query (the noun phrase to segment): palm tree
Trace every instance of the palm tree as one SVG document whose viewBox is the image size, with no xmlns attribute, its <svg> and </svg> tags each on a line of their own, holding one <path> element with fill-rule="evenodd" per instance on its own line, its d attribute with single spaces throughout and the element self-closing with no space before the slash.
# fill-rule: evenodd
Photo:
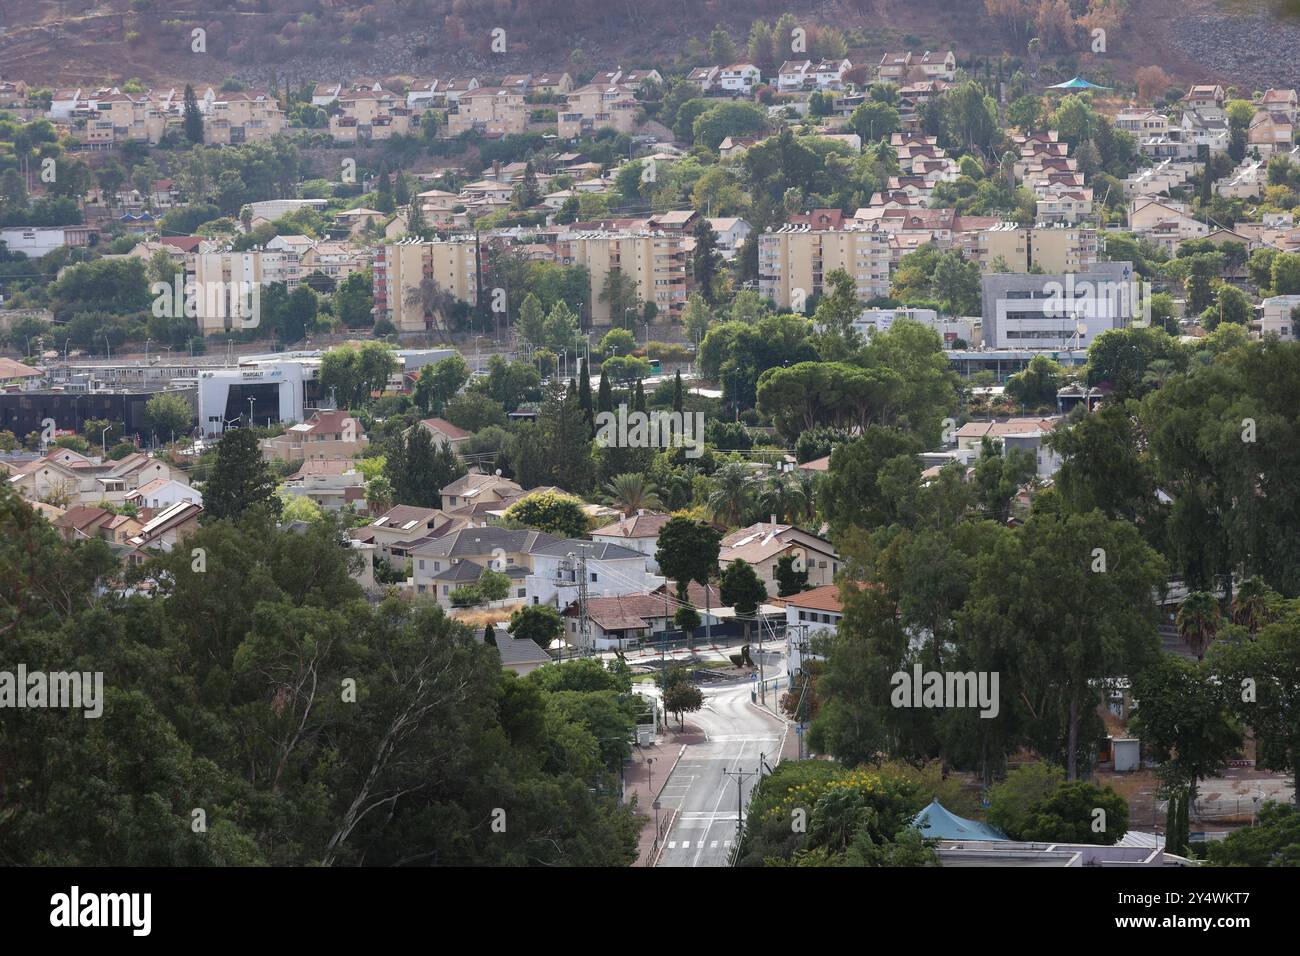
<svg viewBox="0 0 1300 956">
<path fill-rule="evenodd" d="M 626 517 L 631 517 L 643 510 L 655 510 L 661 508 L 661 503 L 656 486 L 639 473 L 623 473 L 613 477 L 606 485 L 607 503 L 620 509 Z"/>
<path fill-rule="evenodd" d="M 1246 628 L 1252 635 L 1274 618 L 1268 603 L 1269 588 L 1256 576 L 1243 581 L 1235 596 L 1232 605 L 1232 618 L 1233 622 Z"/>
<path fill-rule="evenodd" d="M 732 462 L 720 467 L 713 477 L 713 489 L 707 498 L 707 506 L 713 517 L 733 526 L 742 524 L 750 506 L 752 495 L 752 485 L 749 472 L 743 464 Z"/>
<path fill-rule="evenodd" d="M 1158 388 L 1163 387 L 1176 369 L 1173 362 L 1167 359 L 1155 359 L 1150 362 L 1147 370 L 1143 376 L 1143 383 Z"/>
<path fill-rule="evenodd" d="M 1206 651 L 1215 638 L 1219 622 L 1219 610 L 1217 601 L 1214 595 L 1207 592 L 1198 591 L 1189 593 L 1180 608 L 1175 621 L 1180 636 L 1199 661 L 1203 659 Z"/>
<path fill-rule="evenodd" d="M 437 331 L 441 340 L 446 342 L 445 320 L 446 314 L 454 301 L 452 294 L 442 288 L 434 278 L 425 275 L 417 286 L 408 287 L 405 293 L 405 305 L 420 307 L 427 328 Z"/>
<path fill-rule="evenodd" d="M 795 481 L 783 475 L 771 478 L 759 494 L 759 501 L 764 511 L 775 516 L 782 522 L 795 522 L 803 513 L 806 506 L 806 500 L 803 488 Z"/>
</svg>

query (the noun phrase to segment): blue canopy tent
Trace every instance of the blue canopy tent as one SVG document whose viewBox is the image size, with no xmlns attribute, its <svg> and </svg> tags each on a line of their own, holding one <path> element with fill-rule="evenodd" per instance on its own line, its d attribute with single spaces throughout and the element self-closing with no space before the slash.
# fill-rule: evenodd
<svg viewBox="0 0 1300 956">
<path fill-rule="evenodd" d="M 924 837 L 934 839 L 992 841 L 1009 841 L 1008 837 L 998 829 L 987 824 L 959 817 L 946 810 L 936 799 L 913 818 L 911 825 L 921 831 Z"/>
<path fill-rule="evenodd" d="M 1070 91 L 1085 90 L 1093 89 L 1098 90 L 1111 90 L 1112 88 L 1095 84 L 1077 76 L 1065 82 L 1049 86 L 1048 89 L 1054 89 Z"/>
</svg>

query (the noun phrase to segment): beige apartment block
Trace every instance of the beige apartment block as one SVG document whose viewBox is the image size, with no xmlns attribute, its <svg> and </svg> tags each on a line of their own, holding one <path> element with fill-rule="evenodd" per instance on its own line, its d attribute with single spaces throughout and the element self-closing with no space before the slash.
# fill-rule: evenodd
<svg viewBox="0 0 1300 956">
<path fill-rule="evenodd" d="M 388 319 L 402 332 L 420 332 L 432 330 L 435 319 L 429 316 L 417 296 L 423 280 L 427 277 L 458 299 L 473 304 L 477 301 L 478 271 L 475 245 L 471 240 L 433 241 L 405 240 L 379 247 L 374 260 L 375 319 Z"/>
<path fill-rule="evenodd" d="M 617 85 L 593 84 L 576 89 L 567 95 L 568 105 L 558 113 L 558 134 L 563 139 L 571 139 L 590 134 L 601 128 L 610 127 L 621 133 L 630 133 L 637 127 L 637 116 L 642 106 L 626 88 Z"/>
<path fill-rule="evenodd" d="M 261 285 L 272 280 L 266 277 L 264 256 L 268 256 L 278 264 L 285 260 L 287 253 L 217 251 L 196 254 L 193 259 L 193 306 L 200 331 L 205 336 L 252 326 L 253 317 L 249 313 L 252 290 L 257 287 L 259 296 Z"/>
<path fill-rule="evenodd" d="M 1045 273 L 1067 273 L 1088 271 L 1097 262 L 1098 242 L 1095 230 L 1074 225 L 1042 225 L 1029 228 L 1004 221 L 979 232 L 974 243 L 974 251 L 983 271 L 1004 271 L 998 259 L 1004 260 L 1007 272 L 1026 273 L 1035 267 Z"/>
<path fill-rule="evenodd" d="M 607 277 L 612 269 L 617 269 L 636 283 L 638 296 L 642 302 L 653 302 L 664 315 L 676 315 L 684 308 L 686 299 L 686 258 L 683 236 L 658 230 L 633 233 L 586 233 L 566 237 L 557 242 L 557 258 L 562 264 L 586 266 L 591 276 L 592 320 L 594 324 L 613 324 L 609 304 L 600 300 Z"/>
<path fill-rule="evenodd" d="M 530 114 L 524 91 L 493 87 L 481 87 L 462 94 L 458 99 L 456 109 L 447 114 L 446 135 L 452 137 L 468 131 L 477 131 L 486 135 L 498 135 L 521 134 L 526 131 Z"/>
<path fill-rule="evenodd" d="M 236 145 L 249 142 L 264 142 L 283 132 L 286 119 L 277 100 L 264 91 L 241 91 L 237 92 L 216 93 L 207 110 L 204 119 L 204 139 L 208 145 Z"/>
<path fill-rule="evenodd" d="M 779 308 L 803 310 L 810 300 L 824 291 L 826 276 L 838 269 L 846 270 L 853 278 L 859 299 L 864 301 L 889 294 L 890 254 L 889 233 L 878 230 L 815 230 L 805 225 L 794 225 L 761 235 L 759 239 L 759 294 L 775 302 Z"/>
</svg>

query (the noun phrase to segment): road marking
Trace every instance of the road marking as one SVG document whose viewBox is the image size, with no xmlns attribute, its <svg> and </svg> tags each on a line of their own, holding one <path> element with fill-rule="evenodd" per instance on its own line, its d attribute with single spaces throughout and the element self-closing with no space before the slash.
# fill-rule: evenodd
<svg viewBox="0 0 1300 956">
<path fill-rule="evenodd" d="M 718 845 L 718 840 L 713 840 L 710 845 L 710 849 L 716 849 Z"/>
</svg>

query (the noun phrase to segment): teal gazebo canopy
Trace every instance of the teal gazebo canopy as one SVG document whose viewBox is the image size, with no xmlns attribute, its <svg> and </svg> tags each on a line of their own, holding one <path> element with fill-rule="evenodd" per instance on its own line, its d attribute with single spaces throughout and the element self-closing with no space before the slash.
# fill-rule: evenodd
<svg viewBox="0 0 1300 956">
<path fill-rule="evenodd" d="M 1094 89 L 1099 90 L 1109 90 L 1112 88 L 1095 84 L 1077 76 L 1065 82 L 1049 86 L 1048 89 L 1056 89 L 1069 91 Z"/>
<path fill-rule="evenodd" d="M 924 837 L 934 839 L 990 841 L 1008 841 L 1008 837 L 996 828 L 984 823 L 959 817 L 945 809 L 936 799 L 913 818 L 911 825 L 920 831 Z"/>
</svg>

